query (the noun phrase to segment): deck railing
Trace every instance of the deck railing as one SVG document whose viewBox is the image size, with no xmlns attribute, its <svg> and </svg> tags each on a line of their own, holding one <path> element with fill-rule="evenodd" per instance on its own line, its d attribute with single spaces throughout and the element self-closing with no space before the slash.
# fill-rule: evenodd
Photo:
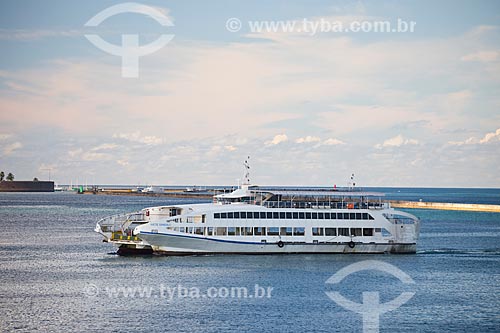
<svg viewBox="0 0 500 333">
<path fill-rule="evenodd" d="M 144 222 L 144 214 L 141 212 L 133 212 L 135 213 L 118 214 L 106 217 L 98 221 L 98 224 L 103 232 L 109 232 L 122 231 L 127 229 L 130 224 L 140 222 Z"/>
<path fill-rule="evenodd" d="M 283 201 L 266 201 L 260 204 L 268 208 L 285 208 L 308 209 L 379 209 L 388 208 L 388 204 L 381 202 L 305 202 Z"/>
</svg>

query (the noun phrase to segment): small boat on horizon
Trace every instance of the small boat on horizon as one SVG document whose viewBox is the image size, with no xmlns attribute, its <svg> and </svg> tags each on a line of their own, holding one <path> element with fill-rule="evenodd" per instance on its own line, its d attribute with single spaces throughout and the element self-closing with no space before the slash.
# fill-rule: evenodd
<svg viewBox="0 0 500 333">
<path fill-rule="evenodd" d="M 165 191 L 163 187 L 154 186 L 150 186 L 140 190 L 143 193 L 164 193 Z"/>
</svg>

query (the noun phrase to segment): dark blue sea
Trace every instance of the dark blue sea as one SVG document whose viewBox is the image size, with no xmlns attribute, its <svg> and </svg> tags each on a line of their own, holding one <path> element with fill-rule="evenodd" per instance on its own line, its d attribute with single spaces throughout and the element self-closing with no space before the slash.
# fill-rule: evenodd
<svg viewBox="0 0 500 333">
<path fill-rule="evenodd" d="M 93 232 L 96 220 L 107 215 L 135 210 L 154 205 L 194 202 L 150 197 L 86 195 L 67 193 L 0 193 L 0 332 L 9 332 L 331 332 L 363 332 L 363 316 L 377 314 L 380 332 L 500 332 L 500 213 L 460 212 L 453 211 L 407 210 L 422 219 L 418 253 L 413 255 L 307 255 L 247 256 L 123 257 L 115 255 L 113 247 L 101 241 L 101 236 Z M 390 199 L 500 204 L 500 189 L 388 189 L 382 189 Z M 366 292 L 378 295 L 380 305 L 389 302 L 405 292 L 415 293 L 407 302 L 389 312 L 382 313 L 386 305 L 366 310 L 360 305 L 356 313 L 338 304 L 327 296 L 326 292 L 336 292 L 352 302 L 363 304 Z M 346 276 L 338 283 L 325 283 L 328 279 L 353 264 L 365 269 Z M 403 281 L 386 271 L 373 269 L 374 265 L 380 268 L 389 266 L 404 272 L 414 283 Z"/>
</svg>

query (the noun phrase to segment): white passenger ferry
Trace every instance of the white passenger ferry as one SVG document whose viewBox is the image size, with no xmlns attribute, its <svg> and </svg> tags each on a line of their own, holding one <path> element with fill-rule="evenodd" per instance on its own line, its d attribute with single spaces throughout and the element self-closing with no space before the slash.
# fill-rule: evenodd
<svg viewBox="0 0 500 333">
<path fill-rule="evenodd" d="M 415 253 L 419 232 L 419 219 L 409 213 L 393 210 L 389 204 L 381 201 L 382 193 L 366 192 L 352 190 L 266 190 L 250 184 L 247 162 L 244 182 L 234 192 L 215 195 L 213 203 L 149 207 L 137 212 L 104 218 L 97 223 L 95 231 L 103 235 L 105 241 L 117 244 L 119 254 L 143 252 L 176 255 L 209 254 L 267 254 L 290 253 Z"/>
</svg>

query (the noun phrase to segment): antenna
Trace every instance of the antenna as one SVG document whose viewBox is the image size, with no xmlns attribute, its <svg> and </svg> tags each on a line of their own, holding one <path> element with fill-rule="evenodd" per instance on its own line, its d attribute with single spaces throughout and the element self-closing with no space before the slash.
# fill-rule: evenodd
<svg viewBox="0 0 500 333">
<path fill-rule="evenodd" d="M 48 171 L 48 181 L 50 181 L 51 176 L 51 172 L 52 168 L 42 168 L 39 170 Z"/>
<path fill-rule="evenodd" d="M 350 177 L 350 180 L 348 184 L 349 184 L 349 190 L 353 190 L 356 185 L 354 178 L 355 180 L 355 176 L 353 172 Z"/>
<path fill-rule="evenodd" d="M 249 185 L 250 183 L 250 166 L 249 164 L 250 156 L 248 156 L 244 163 L 245 170 L 243 178 L 243 185 Z"/>
</svg>

